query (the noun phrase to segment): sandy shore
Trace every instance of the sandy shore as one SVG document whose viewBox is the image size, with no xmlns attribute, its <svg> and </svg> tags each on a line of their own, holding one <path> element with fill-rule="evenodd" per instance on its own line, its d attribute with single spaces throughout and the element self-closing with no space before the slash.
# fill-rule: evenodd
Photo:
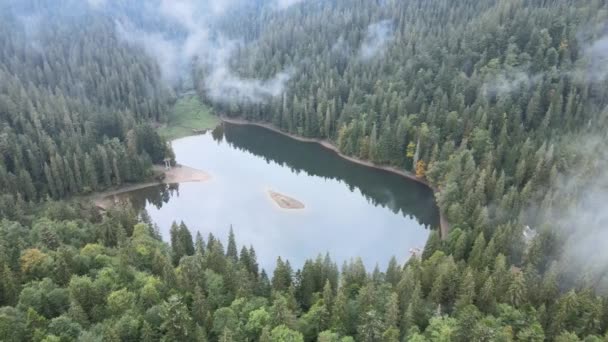
<svg viewBox="0 0 608 342">
<path fill-rule="evenodd" d="M 204 182 L 210 179 L 211 177 L 209 174 L 201 170 L 196 169 L 186 166 L 181 165 L 177 165 L 166 172 L 163 167 L 159 166 L 155 166 L 155 171 L 164 172 L 165 176 L 164 180 L 161 182 L 170 184 L 173 183 L 196 182 Z"/>
<path fill-rule="evenodd" d="M 106 209 L 116 203 L 116 196 L 132 191 L 149 187 L 156 186 L 160 184 L 169 184 L 193 182 L 205 182 L 212 178 L 209 174 L 201 170 L 200 170 L 179 164 L 169 170 L 165 170 L 163 166 L 156 165 L 152 168 L 155 173 L 160 175 L 164 174 L 164 178 L 161 180 L 122 186 L 117 188 L 94 194 L 91 199 L 98 208 Z"/>
<path fill-rule="evenodd" d="M 302 209 L 305 207 L 303 203 L 295 199 L 271 190 L 267 190 L 270 197 L 280 208 L 293 210 L 294 209 Z"/>
<path fill-rule="evenodd" d="M 390 166 L 378 165 L 369 161 L 349 156 L 341 153 L 337 147 L 328 140 L 302 137 L 289 133 L 283 131 L 272 125 L 267 123 L 253 122 L 241 119 L 230 118 L 222 116 L 221 120 L 228 123 L 240 125 L 250 125 L 262 127 L 302 142 L 310 142 L 319 144 L 325 148 L 331 150 L 341 157 L 354 163 L 377 169 L 384 170 L 423 184 L 432 189 L 434 193 L 438 193 L 441 189 L 435 187 L 425 180 L 417 177 L 412 173 Z M 447 238 L 450 228 L 449 224 L 442 211 L 439 209 L 441 236 L 443 239 Z"/>
</svg>

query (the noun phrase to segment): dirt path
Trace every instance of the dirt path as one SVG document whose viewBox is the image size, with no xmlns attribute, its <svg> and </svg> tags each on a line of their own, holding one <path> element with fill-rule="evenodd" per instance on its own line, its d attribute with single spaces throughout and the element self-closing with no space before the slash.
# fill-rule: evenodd
<svg viewBox="0 0 608 342">
<path fill-rule="evenodd" d="M 401 176 L 425 185 L 431 189 L 435 194 L 439 192 L 439 188 L 435 187 L 425 180 L 417 177 L 412 173 L 390 166 L 378 165 L 374 163 L 354 157 L 348 156 L 340 152 L 338 148 L 328 140 L 311 138 L 307 138 L 288 133 L 281 130 L 271 124 L 266 123 L 252 122 L 247 120 L 230 118 L 222 116 L 220 117 L 223 122 L 239 125 L 251 125 L 265 128 L 299 141 L 316 143 L 334 152 L 339 156 L 354 163 L 377 169 L 384 170 Z M 442 211 L 439 209 L 440 219 L 440 234 L 443 239 L 447 238 L 450 228 L 449 224 Z"/>
<path fill-rule="evenodd" d="M 168 170 L 161 166 L 155 165 L 152 170 L 158 174 L 164 174 L 164 178 L 161 180 L 123 186 L 102 192 L 93 194 L 90 198 L 98 208 L 106 209 L 114 203 L 115 203 L 115 196 L 140 189 L 155 186 L 161 184 L 168 184 L 192 182 L 203 182 L 208 181 L 211 177 L 209 174 L 201 170 L 182 165 L 177 165 Z"/>
</svg>

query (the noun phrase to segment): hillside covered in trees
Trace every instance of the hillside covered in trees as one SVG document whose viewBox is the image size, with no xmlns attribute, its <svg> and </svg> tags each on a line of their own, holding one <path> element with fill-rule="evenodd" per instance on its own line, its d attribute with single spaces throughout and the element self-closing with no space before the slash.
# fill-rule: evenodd
<svg viewBox="0 0 608 342">
<path fill-rule="evenodd" d="M 393 258 L 386 270 L 367 270 L 359 259 L 337 266 L 328 255 L 311 259 L 298 271 L 279 258 L 271 275 L 258 267 L 254 247 L 238 248 L 235 237 L 193 236 L 185 224 L 174 224 L 166 243 L 146 214 L 123 208 L 101 213 L 87 204 L 64 201 L 71 196 L 146 178 L 152 164 L 173 154 L 153 126 L 164 121 L 174 91 L 185 87 L 145 43 L 152 39 L 123 39 L 127 26 L 115 20 L 126 17 L 140 30 L 166 30 L 165 39 L 188 40 L 188 30 L 174 28 L 141 1 L 4 1 L 0 13 L 0 316 L 0 341 L 480 341 L 602 341 L 608 338 L 608 260 L 604 257 L 606 180 L 606 107 L 608 99 L 608 6 L 602 0 L 457 0 L 366 1 L 362 0 L 308 0 L 287 2 L 253 1 L 213 18 L 213 35 L 242 41 L 221 62 L 205 63 L 206 50 L 192 55 L 190 80 L 201 98 L 221 114 L 270 123 L 290 133 L 332 141 L 345 154 L 411 171 L 438 188 L 437 203 L 452 227 L 447 237 L 433 231 L 422 254 L 401 265 Z M 195 31 L 195 20 L 186 21 L 186 29 Z"/>
<path fill-rule="evenodd" d="M 47 11 L 24 3 L 22 8 L 0 13 L 0 141 L 0 187 L 3 191 L 0 200 L 0 214 L 10 218 L 27 202 L 35 202 L 48 197 L 57 199 L 76 194 L 87 193 L 127 182 L 141 181 L 147 177 L 152 163 L 157 163 L 172 154 L 150 124 L 161 119 L 167 111 L 167 90 L 160 80 L 160 71 L 155 61 L 138 50 L 120 42 L 116 37 L 113 22 L 88 15 L 76 16 L 54 12 L 50 6 Z M 26 16 L 30 11 L 43 14 Z"/>
<path fill-rule="evenodd" d="M 305 1 L 282 12 L 246 9 L 236 14 L 240 25 L 226 25 L 225 30 L 235 36 L 249 37 L 250 43 L 235 52 L 231 65 L 245 77 L 272 78 L 278 71 L 289 70 L 291 76 L 282 95 L 260 99 L 245 97 L 217 98 L 207 87 L 205 67 L 193 74 L 201 96 L 214 104 L 220 113 L 270 123 L 290 133 L 330 140 L 345 154 L 411 171 L 440 189 L 436 201 L 452 227 L 450 239 L 460 245 L 456 258 L 468 256 L 475 241 L 505 255 L 511 265 L 532 267 L 542 275 L 558 260 L 569 284 L 603 286 L 606 263 L 585 262 L 588 255 L 564 250 L 563 245 L 573 234 L 583 250 L 590 239 L 580 238 L 584 234 L 596 234 L 605 221 L 596 207 L 588 204 L 603 200 L 607 182 L 602 175 L 605 166 L 606 110 L 608 95 L 606 4 L 602 1 L 435 1 Z M 523 233 L 525 225 L 533 227 L 538 234 L 527 254 Z"/>
</svg>

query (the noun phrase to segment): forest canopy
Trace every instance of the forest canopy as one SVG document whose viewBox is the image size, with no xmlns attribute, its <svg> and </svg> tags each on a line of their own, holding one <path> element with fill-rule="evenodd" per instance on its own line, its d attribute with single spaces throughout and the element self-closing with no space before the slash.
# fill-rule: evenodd
<svg viewBox="0 0 608 342">
<path fill-rule="evenodd" d="M 106 19 L 85 15 L 76 17 L 41 9 L 31 16 L 18 16 L 4 11 L 0 23 L 0 142 L 0 187 L 3 191 L 0 201 L 0 213 L 10 218 L 15 212 L 15 202 L 35 202 L 50 197 L 57 199 L 98 190 L 127 182 L 141 181 L 148 176 L 152 163 L 158 163 L 171 154 L 166 144 L 153 129 L 152 124 L 164 117 L 168 104 L 168 90 L 160 80 L 160 72 L 157 63 L 140 51 L 116 39 L 114 24 Z"/>
<path fill-rule="evenodd" d="M 221 4 L 158 0 L 145 1 L 5 0 L 0 5 L 0 283 L 0 341 L 528 341 L 601 341 L 608 337 L 608 257 L 604 254 L 606 237 L 606 161 L 608 81 L 608 6 L 601 0 L 417 0 L 399 1 L 327 0 L 226 2 Z M 330 256 L 313 256 L 298 270 L 279 257 L 271 275 L 257 265 L 255 246 L 239 246 L 233 231 L 227 238 L 193 232 L 183 223 L 175 222 L 164 240 L 149 216 L 126 207 L 102 213 L 88 203 L 73 200 L 74 196 L 149 178 L 152 165 L 174 154 L 157 132 L 178 93 L 192 89 L 218 114 L 271 124 L 289 133 L 331 141 L 343 154 L 408 171 L 437 188 L 436 200 L 451 229 L 446 237 L 433 230 L 422 253 L 400 265 L 394 257 L 386 269 L 366 269 L 358 258 L 337 266 Z"/>
</svg>

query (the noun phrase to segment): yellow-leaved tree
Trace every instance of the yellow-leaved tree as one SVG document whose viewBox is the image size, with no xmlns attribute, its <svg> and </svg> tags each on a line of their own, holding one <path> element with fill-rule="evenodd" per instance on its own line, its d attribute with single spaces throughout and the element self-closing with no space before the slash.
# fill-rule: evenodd
<svg viewBox="0 0 608 342">
<path fill-rule="evenodd" d="M 407 147 L 406 154 L 407 157 L 409 158 L 413 158 L 415 154 L 416 145 L 412 142 L 410 142 Z"/>
</svg>

